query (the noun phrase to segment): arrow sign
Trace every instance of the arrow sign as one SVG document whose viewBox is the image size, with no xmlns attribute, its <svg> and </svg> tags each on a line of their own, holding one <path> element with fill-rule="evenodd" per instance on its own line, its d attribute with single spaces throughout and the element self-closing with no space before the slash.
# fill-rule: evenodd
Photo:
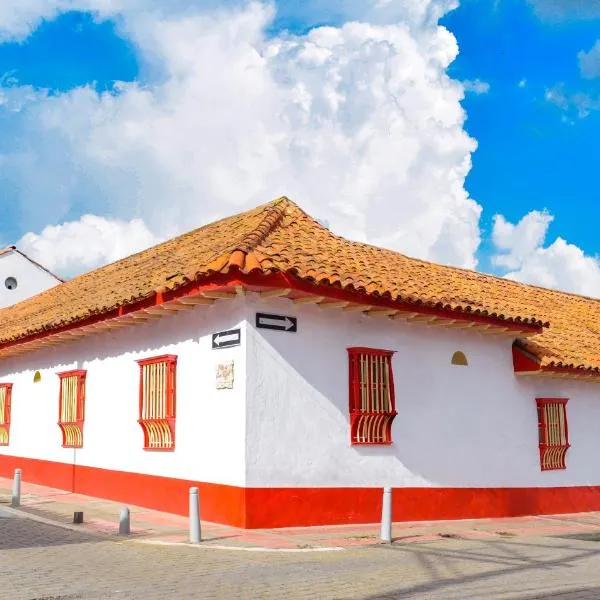
<svg viewBox="0 0 600 600">
<path fill-rule="evenodd" d="M 297 318 L 281 315 L 260 313 L 256 313 L 256 327 L 261 328 L 284 331 L 291 332 L 297 332 Z"/>
<path fill-rule="evenodd" d="M 241 341 L 241 336 L 240 329 L 236 329 L 234 330 L 225 331 L 212 334 L 212 348 L 217 349 L 226 348 L 235 346 L 240 345 Z"/>
</svg>

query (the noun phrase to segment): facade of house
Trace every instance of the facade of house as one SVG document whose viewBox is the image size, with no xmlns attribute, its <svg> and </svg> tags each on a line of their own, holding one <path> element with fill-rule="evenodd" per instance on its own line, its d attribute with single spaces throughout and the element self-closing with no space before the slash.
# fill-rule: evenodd
<svg viewBox="0 0 600 600">
<path fill-rule="evenodd" d="M 381 514 L 381 487 L 393 486 L 394 520 L 451 519 L 600 510 L 600 470 L 594 458 L 600 451 L 600 383 L 599 301 L 421 261 L 337 237 L 285 198 L 215 223 L 55 287 L 34 298 L 0 311 L 0 475 L 8 476 L 19 466 L 26 481 L 182 514 L 186 514 L 188 487 L 199 486 L 203 519 L 250 528 L 377 521 Z"/>
<path fill-rule="evenodd" d="M 28 257 L 13 246 L 0 249 L 0 309 L 12 305 L 61 283 L 61 279 Z"/>
</svg>

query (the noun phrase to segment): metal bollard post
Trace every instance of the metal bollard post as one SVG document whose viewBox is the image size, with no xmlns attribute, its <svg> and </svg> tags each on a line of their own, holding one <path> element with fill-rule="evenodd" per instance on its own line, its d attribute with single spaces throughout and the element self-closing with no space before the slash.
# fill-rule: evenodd
<svg viewBox="0 0 600 600">
<path fill-rule="evenodd" d="M 201 539 L 200 511 L 199 498 L 199 490 L 196 486 L 189 489 L 189 540 L 191 544 L 196 544 L 200 543 Z"/>
<path fill-rule="evenodd" d="M 14 472 L 14 476 L 11 502 L 11 506 L 16 508 L 20 506 L 21 486 L 21 474 L 22 472 L 20 468 L 16 468 Z"/>
<path fill-rule="evenodd" d="M 128 507 L 124 507 L 120 509 L 119 530 L 119 535 L 130 535 L 130 511 Z"/>
<path fill-rule="evenodd" d="M 381 541 L 387 543 L 392 543 L 392 489 L 388 487 L 383 489 L 382 509 L 381 530 Z"/>
</svg>

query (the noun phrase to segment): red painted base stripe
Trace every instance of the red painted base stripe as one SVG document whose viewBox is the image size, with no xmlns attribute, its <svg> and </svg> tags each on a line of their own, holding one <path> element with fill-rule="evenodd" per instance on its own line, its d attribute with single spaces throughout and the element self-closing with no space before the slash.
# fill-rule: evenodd
<svg viewBox="0 0 600 600">
<path fill-rule="evenodd" d="M 189 486 L 200 487 L 202 518 L 208 521 L 246 528 L 266 528 L 379 522 L 381 515 L 382 490 L 378 488 L 246 488 L 103 469 L 32 459 L 0 455 L 0 476 L 11 477 L 15 468 L 22 468 L 24 481 L 182 515 L 187 515 Z M 443 520 L 586 512 L 600 510 L 600 486 L 544 488 L 395 488 L 393 495 L 393 517 L 395 521 Z"/>
<path fill-rule="evenodd" d="M 188 515 L 189 499 L 189 487 L 198 486 L 201 502 L 202 518 L 212 522 L 226 524 L 238 527 L 245 527 L 245 489 L 240 487 L 198 482 L 172 478 L 96 468 L 41 460 L 0 455 L 0 476 L 12 477 L 15 468 L 21 468 L 23 481 L 65 490 L 72 492 L 120 502 L 124 502 L 156 510 L 182 515 Z"/>
</svg>

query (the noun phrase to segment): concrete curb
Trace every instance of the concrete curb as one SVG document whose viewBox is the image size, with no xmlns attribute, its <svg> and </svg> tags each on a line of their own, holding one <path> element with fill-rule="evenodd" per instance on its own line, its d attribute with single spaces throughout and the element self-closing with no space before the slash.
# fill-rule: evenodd
<svg viewBox="0 0 600 600">
<path fill-rule="evenodd" d="M 193 544 L 178 542 L 171 542 L 156 540 L 141 540 L 128 540 L 131 542 L 152 545 L 173 546 L 186 547 L 200 549 L 213 549 L 234 551 L 257 552 L 292 553 L 336 552 L 345 551 L 348 549 L 341 547 L 327 547 L 305 548 L 272 548 L 260 547 L 238 546 L 205 545 L 199 544 Z"/>
</svg>

